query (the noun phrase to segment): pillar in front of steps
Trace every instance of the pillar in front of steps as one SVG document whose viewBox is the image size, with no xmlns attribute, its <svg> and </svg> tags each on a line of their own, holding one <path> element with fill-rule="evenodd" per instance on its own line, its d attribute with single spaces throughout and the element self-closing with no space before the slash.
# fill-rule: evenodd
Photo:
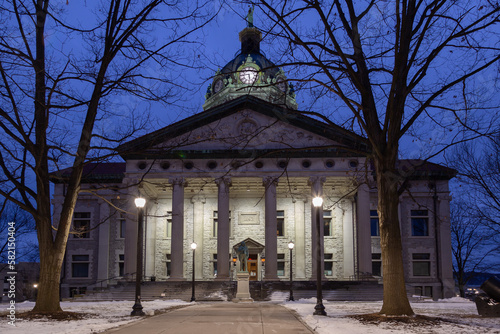
<svg viewBox="0 0 500 334">
<path fill-rule="evenodd" d="M 172 225 L 171 230 L 172 234 L 171 243 L 171 271 L 170 280 L 184 280 L 184 188 L 186 183 L 184 178 L 172 178 L 168 181 L 173 185 L 172 198 Z"/>
</svg>

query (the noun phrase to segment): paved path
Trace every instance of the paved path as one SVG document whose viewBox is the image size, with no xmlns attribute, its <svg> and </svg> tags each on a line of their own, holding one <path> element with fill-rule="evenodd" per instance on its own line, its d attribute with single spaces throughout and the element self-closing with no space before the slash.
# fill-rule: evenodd
<svg viewBox="0 0 500 334">
<path fill-rule="evenodd" d="M 211 304 L 199 304 L 179 309 L 114 329 L 104 332 L 108 334 L 226 334 L 290 334 L 299 333 L 310 334 L 315 332 L 311 330 L 299 320 L 295 316 L 291 311 L 280 305 L 268 303 L 235 303 L 226 302 Z"/>
</svg>

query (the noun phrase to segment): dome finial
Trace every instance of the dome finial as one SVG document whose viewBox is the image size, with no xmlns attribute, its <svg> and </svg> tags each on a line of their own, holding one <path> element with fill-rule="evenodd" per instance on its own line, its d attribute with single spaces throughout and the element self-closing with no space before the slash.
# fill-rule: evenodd
<svg viewBox="0 0 500 334">
<path fill-rule="evenodd" d="M 247 15 L 246 17 L 247 27 L 250 28 L 254 27 L 253 23 L 253 19 L 254 7 L 255 7 L 253 4 L 251 8 L 249 5 L 249 10 Z"/>
</svg>

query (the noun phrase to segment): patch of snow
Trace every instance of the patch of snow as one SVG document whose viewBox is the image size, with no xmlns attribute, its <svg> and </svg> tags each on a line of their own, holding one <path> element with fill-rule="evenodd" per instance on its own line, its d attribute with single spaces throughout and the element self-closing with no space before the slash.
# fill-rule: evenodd
<svg viewBox="0 0 500 334">
<path fill-rule="evenodd" d="M 215 292 L 214 292 L 209 295 L 208 298 L 217 298 L 222 300 L 223 301 L 227 301 L 227 295 L 220 290 Z"/>
<path fill-rule="evenodd" d="M 142 319 L 144 317 L 131 317 L 130 315 L 134 301 L 110 301 L 108 302 L 61 302 L 61 306 L 64 311 L 90 314 L 87 318 L 81 320 L 63 321 L 59 321 L 44 319 L 31 320 L 21 319 L 16 319 L 15 327 L 9 325 L 7 317 L 4 315 L 0 324 L 0 333 L 4 334 L 17 333 L 58 334 L 66 333 L 79 334 L 97 333 L 135 321 Z M 153 315 L 155 311 L 164 310 L 174 306 L 183 305 L 189 305 L 189 303 L 179 300 L 155 300 L 142 302 L 143 310 L 147 315 Z M 22 312 L 29 311 L 34 307 L 34 302 L 16 303 L 16 313 L 18 314 Z M 7 310 L 8 304 L 0 304 L 0 313 L 5 314 Z"/>
<path fill-rule="evenodd" d="M 378 313 L 382 306 L 382 302 L 323 302 L 328 316 L 313 316 L 316 298 L 304 299 L 294 302 L 286 302 L 282 305 L 297 312 L 304 321 L 319 334 L 341 333 L 358 334 L 372 333 L 377 334 L 401 333 L 410 334 L 455 334 L 500 333 L 500 322 L 498 318 L 483 318 L 478 316 L 475 303 L 467 299 L 456 297 L 450 299 L 412 303 L 412 308 L 416 314 L 439 318 L 443 320 L 434 325 L 393 323 L 364 323 L 346 316 L 352 315 Z"/>
</svg>

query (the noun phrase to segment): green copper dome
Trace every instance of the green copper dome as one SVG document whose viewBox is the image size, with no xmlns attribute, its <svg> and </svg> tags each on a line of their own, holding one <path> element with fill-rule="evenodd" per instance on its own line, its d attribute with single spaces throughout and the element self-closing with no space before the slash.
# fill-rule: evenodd
<svg viewBox="0 0 500 334">
<path fill-rule="evenodd" d="M 244 95 L 251 95 L 272 103 L 283 105 L 293 109 L 297 109 L 297 105 L 293 88 L 288 82 L 284 72 L 262 54 L 260 50 L 260 42 L 262 38 L 262 33 L 257 29 L 252 27 L 248 27 L 241 31 L 239 35 L 242 47 L 238 55 L 224 66 L 222 69 L 217 71 L 211 83 L 207 88 L 206 99 L 203 109 L 205 110 Z"/>
</svg>

